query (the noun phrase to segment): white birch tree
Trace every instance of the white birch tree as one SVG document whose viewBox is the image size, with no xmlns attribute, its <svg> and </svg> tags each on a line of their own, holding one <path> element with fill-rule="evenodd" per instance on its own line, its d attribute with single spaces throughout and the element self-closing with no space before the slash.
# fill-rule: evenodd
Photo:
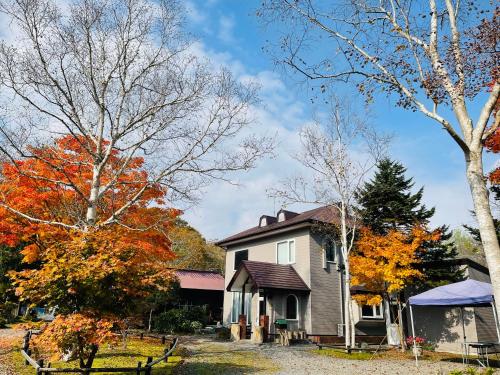
<svg viewBox="0 0 500 375">
<path fill-rule="evenodd" d="M 344 304 L 343 313 L 345 324 L 345 348 L 353 347 L 355 343 L 355 323 L 353 313 L 353 306 L 350 289 L 351 283 L 349 256 L 355 245 L 354 241 L 358 227 L 358 218 L 355 213 L 356 201 L 355 194 L 362 185 L 368 173 L 384 153 L 389 141 L 388 137 L 380 137 L 368 126 L 366 120 L 356 114 L 354 108 L 350 106 L 348 101 L 333 96 L 328 99 L 329 109 L 327 120 L 305 126 L 300 132 L 302 150 L 294 157 L 312 176 L 294 176 L 284 181 L 282 188 L 269 190 L 270 194 L 281 199 L 285 203 L 305 203 L 326 206 L 330 208 L 335 219 L 325 227 L 319 228 L 319 232 L 332 237 L 336 241 L 340 240 L 340 247 L 343 277 Z M 337 228 L 339 233 L 333 234 L 333 228 Z"/>
<path fill-rule="evenodd" d="M 251 169 L 256 161 L 269 150 L 270 139 L 253 136 L 247 129 L 250 122 L 248 110 L 256 100 L 256 86 L 239 84 L 228 70 L 214 68 L 209 61 L 193 53 L 193 44 L 184 30 L 182 7 L 174 0 L 149 1 L 145 0 L 79 0 L 62 7 L 58 2 L 50 0 L 7 0 L 0 2 L 0 10 L 10 22 L 1 27 L 10 27 L 17 32 L 15 39 L 0 41 L 0 86 L 3 102 L 0 118 L 0 154 L 14 164 L 20 159 L 41 158 L 30 151 L 29 145 L 49 145 L 58 137 L 70 135 L 80 142 L 90 156 L 93 172 L 88 193 L 70 181 L 51 181 L 66 189 L 73 189 L 86 202 L 87 210 L 70 223 L 44 219 L 16 210 L 0 197 L 0 205 L 29 221 L 61 226 L 71 230 L 84 231 L 121 223 L 120 218 L 142 195 L 149 186 L 159 184 L 168 189 L 170 203 L 195 202 L 200 196 L 200 188 L 214 179 L 225 179 L 227 172 Z M 124 205 L 115 208 L 109 217 L 98 217 L 98 208 L 102 197 L 113 190 L 122 173 L 135 157 L 143 157 L 149 176 Z M 111 169 L 110 158 L 114 154 L 123 155 L 118 166 L 114 166 L 111 179 L 103 180 L 103 171 Z M 46 160 L 39 160 L 49 167 L 58 168 Z M 246 131 L 247 137 L 239 136 L 242 131 Z M 29 178 L 41 178 L 33 174 Z"/>
<path fill-rule="evenodd" d="M 483 142 L 498 129 L 500 122 L 500 110 L 494 116 L 494 107 L 500 97 L 500 75 L 499 70 L 500 52 L 498 48 L 499 11 L 493 2 L 479 2 L 471 0 L 432 0 L 422 1 L 400 0 L 353 0 L 334 2 L 310 0 L 265 0 L 259 13 L 269 25 L 284 24 L 279 51 L 284 52 L 276 56 L 279 62 L 308 81 L 327 86 L 342 82 L 355 86 L 371 100 L 377 91 L 399 99 L 397 104 L 413 112 L 419 112 L 431 119 L 456 143 L 464 157 L 466 177 L 469 185 L 484 250 L 492 281 L 497 309 L 500 310 L 500 250 L 492 217 L 483 165 Z"/>
</svg>

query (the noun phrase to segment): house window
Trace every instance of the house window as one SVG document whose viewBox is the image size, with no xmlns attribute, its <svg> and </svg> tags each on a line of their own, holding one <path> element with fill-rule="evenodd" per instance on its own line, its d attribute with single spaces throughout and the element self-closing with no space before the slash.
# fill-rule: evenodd
<svg viewBox="0 0 500 375">
<path fill-rule="evenodd" d="M 243 261 L 248 260 L 248 250 L 240 250 L 242 251 L 237 251 L 235 252 L 234 263 L 234 270 L 237 270 Z"/>
<path fill-rule="evenodd" d="M 233 292 L 232 295 L 231 319 L 231 323 L 237 323 L 240 315 L 242 314 L 241 308 L 242 292 Z M 252 297 L 251 293 L 247 292 L 245 294 L 245 304 L 244 309 L 246 310 L 242 313 L 246 313 L 247 323 L 251 322 L 251 305 Z"/>
<path fill-rule="evenodd" d="M 241 292 L 233 292 L 232 295 L 232 301 L 231 318 L 231 322 L 234 323 L 238 322 L 238 319 L 241 308 Z"/>
<path fill-rule="evenodd" d="M 286 304 L 286 319 L 291 320 L 298 320 L 298 300 L 296 296 L 294 295 L 290 295 L 287 297 Z"/>
<path fill-rule="evenodd" d="M 289 240 L 277 243 L 277 263 L 280 264 L 288 264 L 295 263 L 295 241 L 293 240 Z"/>
<path fill-rule="evenodd" d="M 336 262 L 337 254 L 337 244 L 331 239 L 327 239 L 324 244 L 325 258 L 326 262 Z"/>
<path fill-rule="evenodd" d="M 362 316 L 363 318 L 372 319 L 379 319 L 383 318 L 382 313 L 382 308 L 381 304 L 377 304 L 379 305 L 363 305 L 362 308 Z"/>
</svg>

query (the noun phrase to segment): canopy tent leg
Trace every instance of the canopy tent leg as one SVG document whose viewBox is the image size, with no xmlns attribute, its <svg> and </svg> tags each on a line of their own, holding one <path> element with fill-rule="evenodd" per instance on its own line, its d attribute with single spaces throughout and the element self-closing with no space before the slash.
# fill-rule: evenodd
<svg viewBox="0 0 500 375">
<path fill-rule="evenodd" d="M 498 317 L 498 312 L 497 312 L 495 303 L 494 298 L 491 303 L 493 311 L 496 328 L 498 342 L 500 345 L 500 325 Z"/>
<path fill-rule="evenodd" d="M 411 327 L 412 331 L 413 345 L 413 351 L 415 356 L 416 366 L 418 366 L 418 358 L 416 346 L 415 333 L 414 322 L 412 305 L 410 304 L 409 303 L 410 309 Z"/>
<path fill-rule="evenodd" d="M 460 312 L 462 328 L 463 336 L 463 363 L 464 365 L 466 361 L 467 362 L 468 349 L 467 346 L 465 329 L 464 314 L 463 307 L 460 307 Z"/>
</svg>

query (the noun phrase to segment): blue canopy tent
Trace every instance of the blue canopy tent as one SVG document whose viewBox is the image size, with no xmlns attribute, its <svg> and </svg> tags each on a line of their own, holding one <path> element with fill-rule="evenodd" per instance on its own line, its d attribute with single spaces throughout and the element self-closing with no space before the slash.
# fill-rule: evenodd
<svg viewBox="0 0 500 375">
<path fill-rule="evenodd" d="M 464 320 L 463 317 L 463 307 L 480 306 L 486 306 L 491 305 L 493 311 L 496 328 L 498 343 L 500 343 L 500 330 L 497 312 L 495 306 L 492 286 L 491 284 L 469 279 L 464 281 L 434 288 L 422 293 L 409 298 L 411 325 L 413 338 L 415 336 L 415 332 L 412 306 L 427 306 L 460 307 L 464 342 L 464 346 L 467 345 L 466 341 Z M 417 355 L 415 355 L 417 363 L 418 363 Z M 415 349 L 415 339 L 413 343 Z"/>
</svg>

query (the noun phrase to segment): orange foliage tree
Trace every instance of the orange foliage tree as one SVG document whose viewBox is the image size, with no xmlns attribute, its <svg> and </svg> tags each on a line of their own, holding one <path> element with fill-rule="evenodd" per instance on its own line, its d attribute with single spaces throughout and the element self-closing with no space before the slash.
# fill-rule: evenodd
<svg viewBox="0 0 500 375">
<path fill-rule="evenodd" d="M 180 211 L 166 207 L 166 189 L 159 184 L 149 184 L 142 157 L 131 158 L 124 168 L 121 154 L 116 150 L 110 155 L 107 167 L 101 174 L 101 183 L 113 185 L 100 196 L 95 222 L 85 221 L 92 181 L 92 146 L 83 137 L 63 136 L 52 146 L 30 147 L 32 157 L 21 160 L 12 159 L 2 165 L 0 179 L 0 244 L 20 247 L 26 269 L 10 273 L 20 300 L 36 305 L 56 308 L 59 315 L 39 337 L 44 346 L 57 349 L 61 354 L 70 350 L 79 357 L 81 366 L 91 366 L 100 342 L 109 340 L 112 326 L 118 326 L 123 318 L 133 313 L 137 299 L 146 296 L 155 290 L 168 288 L 171 277 L 166 267 L 174 258 L 167 232 Z M 116 207 L 128 209 L 118 211 Z"/>
<path fill-rule="evenodd" d="M 376 234 L 366 227 L 361 229 L 359 238 L 356 243 L 355 251 L 350 255 L 352 282 L 352 286 L 363 286 L 370 292 L 366 294 L 359 294 L 352 296 L 356 301 L 363 304 L 374 305 L 381 303 L 384 296 L 399 292 L 407 285 L 416 279 L 422 278 L 423 274 L 415 267 L 420 261 L 417 252 L 425 241 L 435 240 L 439 239 L 439 232 L 429 233 L 423 228 L 416 225 L 409 234 L 395 230 L 390 231 L 385 235 Z"/>
</svg>

